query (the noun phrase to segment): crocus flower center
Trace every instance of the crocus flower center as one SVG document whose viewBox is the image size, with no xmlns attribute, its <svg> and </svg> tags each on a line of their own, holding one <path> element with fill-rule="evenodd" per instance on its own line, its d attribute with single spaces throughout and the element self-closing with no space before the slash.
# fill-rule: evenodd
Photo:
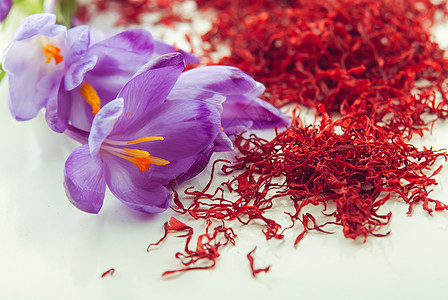
<svg viewBox="0 0 448 300">
<path fill-rule="evenodd" d="M 96 90 L 88 83 L 84 82 L 81 86 L 80 89 L 80 93 L 81 95 L 85 100 L 92 108 L 92 113 L 95 114 L 100 110 L 100 99 L 98 95 Z"/>
<path fill-rule="evenodd" d="M 56 65 L 62 62 L 63 60 L 63 56 L 60 54 L 61 50 L 57 47 L 56 47 L 53 45 L 48 43 L 43 46 L 42 45 L 42 49 L 46 58 L 46 60 L 45 64 L 51 63 L 50 62 L 52 58 L 53 58 L 56 64 Z"/>
<path fill-rule="evenodd" d="M 163 137 L 150 136 L 141 138 L 131 141 L 119 141 L 108 139 L 106 139 L 101 147 L 101 149 L 106 151 L 114 155 L 129 161 L 135 165 L 141 173 L 149 170 L 152 165 L 164 165 L 169 164 L 169 161 L 157 157 L 151 156 L 149 152 L 141 150 L 134 148 L 124 148 L 123 146 L 133 145 L 148 141 L 163 140 Z"/>
</svg>

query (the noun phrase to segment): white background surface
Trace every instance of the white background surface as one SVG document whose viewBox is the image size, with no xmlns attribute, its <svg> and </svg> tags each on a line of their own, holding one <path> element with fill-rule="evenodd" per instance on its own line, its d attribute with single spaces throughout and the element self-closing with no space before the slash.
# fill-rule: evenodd
<svg viewBox="0 0 448 300">
<path fill-rule="evenodd" d="M 383 238 L 369 237 L 365 244 L 344 238 L 340 228 L 333 236 L 314 232 L 307 235 L 296 249 L 292 244 L 298 232 L 291 231 L 283 241 L 272 240 L 266 241 L 258 226 L 235 227 L 238 237 L 236 246 L 223 247 L 215 269 L 189 272 L 165 279 L 161 279 L 162 272 L 182 267 L 174 258 L 175 252 L 183 250 L 183 240 L 171 236 L 159 247 L 148 253 L 145 247 L 161 238 L 163 223 L 173 215 L 195 228 L 200 234 L 204 223 L 180 216 L 169 210 L 162 214 L 150 216 L 129 210 L 108 192 L 104 207 L 98 215 L 89 215 L 77 210 L 66 199 L 62 183 L 62 172 L 65 160 L 77 145 L 64 136 L 54 133 L 47 128 L 43 116 L 25 123 L 14 121 L 9 115 L 5 97 L 6 87 L 3 81 L 0 93 L 0 127 L 2 131 L 0 149 L 0 299 L 275 299 L 448 299 L 448 213 L 444 212 L 429 216 L 420 206 L 416 206 L 411 216 L 406 215 L 407 205 L 398 200 L 389 202 L 384 209 L 393 213 L 390 225 L 391 235 Z M 413 141 L 417 145 L 432 146 L 436 149 L 448 148 L 448 122 L 437 122 L 433 134 Z M 445 167 L 438 177 L 439 185 L 434 188 L 433 197 L 448 204 L 448 164 L 444 162 Z M 246 255 L 256 244 L 258 248 L 254 255 L 257 268 L 272 265 L 270 273 L 261 273 L 255 280 L 251 275 Z M 113 266 L 116 270 L 115 275 L 101 278 L 101 274 Z M 194 184 L 206 184 L 208 173 L 194 180 Z M 281 214 L 285 207 L 280 207 L 276 214 Z"/>
</svg>

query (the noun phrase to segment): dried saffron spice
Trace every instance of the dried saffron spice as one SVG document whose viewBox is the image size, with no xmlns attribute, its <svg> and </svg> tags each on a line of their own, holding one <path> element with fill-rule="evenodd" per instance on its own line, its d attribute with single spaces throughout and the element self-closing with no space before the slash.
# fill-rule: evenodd
<svg viewBox="0 0 448 300">
<path fill-rule="evenodd" d="M 291 229 L 299 221 L 302 225 L 302 230 L 297 236 L 296 245 L 310 229 L 328 233 L 327 227 L 341 227 L 345 237 L 353 239 L 360 237 L 366 240 L 369 235 L 382 236 L 389 234 L 381 229 L 390 222 L 391 213 L 378 212 L 386 202 L 392 199 L 401 199 L 409 204 L 409 214 L 415 204 L 420 203 L 427 212 L 446 210 L 447 206 L 441 202 L 429 197 L 430 187 L 437 184 L 434 178 L 441 170 L 442 166 L 432 171 L 439 158 L 447 159 L 447 153 L 426 148 L 420 150 L 404 141 L 400 136 L 390 137 L 390 133 L 377 126 L 367 117 L 345 116 L 333 122 L 320 105 L 320 112 L 324 115 L 319 125 L 303 125 L 299 117 L 295 117 L 293 125 L 269 142 L 254 135 L 248 137 L 238 136 L 235 143 L 242 155 L 231 165 L 225 165 L 221 168 L 225 174 L 237 173 L 232 180 L 224 183 L 213 192 L 208 192 L 209 183 L 203 191 L 193 191 L 191 186 L 184 194 L 192 196 L 192 205 L 183 209 L 196 219 L 232 221 L 236 220 L 246 225 L 256 220 L 265 224 L 263 232 L 267 239 L 273 238 L 282 239 L 284 230 L 275 220 L 265 217 L 265 213 L 275 208 L 276 198 L 289 199 L 291 211 L 286 212 L 291 220 Z M 305 210 L 312 206 L 322 207 L 322 212 L 318 217 Z M 236 200 L 231 201 L 229 196 L 225 196 L 225 189 L 237 195 Z"/>
<path fill-rule="evenodd" d="M 329 112 L 335 112 L 342 115 L 369 116 L 373 123 L 382 126 L 387 130 L 410 139 L 414 133 L 421 135 L 431 126 L 431 122 L 423 120 L 422 115 L 429 114 L 439 118 L 448 118 L 448 102 L 445 79 L 448 75 L 448 62 L 444 51 L 432 40 L 430 30 L 437 16 L 446 16 L 448 12 L 446 0 L 435 2 L 428 0 L 318 0 L 314 1 L 292 0 L 277 1 L 273 0 L 195 0 L 199 11 L 214 11 L 211 30 L 202 37 L 205 55 L 211 55 L 225 44 L 230 48 L 230 55 L 212 63 L 237 66 L 267 86 L 264 98 L 279 107 L 289 103 L 303 104 L 316 109 L 319 104 L 323 104 Z M 185 0 L 145 1 L 113 0 L 114 5 L 119 5 L 123 23 L 137 22 L 143 13 L 153 13 L 156 6 L 162 16 L 159 22 L 171 25 L 176 21 L 188 21 L 172 8 Z M 96 0 L 98 9 L 105 9 L 106 1 Z M 440 94 L 440 101 L 436 101 L 436 94 Z"/>
<path fill-rule="evenodd" d="M 172 274 L 193 270 L 210 269 L 215 266 L 216 260 L 219 256 L 219 249 L 224 246 L 228 245 L 229 243 L 234 245 L 236 236 L 232 228 L 227 228 L 223 225 L 214 227 L 213 232 L 209 232 L 213 221 L 207 220 L 207 226 L 204 234 L 198 236 L 195 250 L 191 250 L 189 245 L 193 235 L 193 229 L 172 216 L 169 222 L 164 223 L 164 235 L 159 241 L 148 246 L 147 251 L 151 248 L 149 247 L 159 245 L 167 237 L 168 232 L 179 232 L 186 231 L 186 233 L 176 237 L 186 237 L 184 252 L 178 252 L 174 255 L 181 263 L 185 267 L 180 269 L 167 271 L 162 274 L 162 277 Z"/>
<path fill-rule="evenodd" d="M 441 118 L 447 118 L 448 105 L 444 83 L 448 73 L 448 65 L 442 49 L 431 40 L 430 27 L 437 13 L 447 14 L 447 6 L 445 0 L 437 5 L 428 0 L 421 1 L 407 0 L 390 1 L 358 0 L 278 1 L 236 1 L 212 1 L 219 9 L 211 30 L 202 38 L 211 45 L 212 51 L 224 43 L 228 43 L 231 53 L 228 57 L 224 57 L 216 63 L 234 65 L 244 70 L 267 86 L 264 98 L 278 106 L 290 103 L 302 104 L 315 108 L 321 103 L 331 112 L 336 112 L 342 115 L 369 116 L 373 123 L 383 126 L 387 130 L 411 138 L 414 132 L 420 134 L 430 125 L 422 119 L 422 115 L 428 113 Z M 211 7 L 210 1 L 197 0 L 199 7 Z M 441 102 L 435 102 L 435 93 L 441 93 Z"/>
<path fill-rule="evenodd" d="M 337 120 L 332 120 L 321 105 L 319 110 L 323 117 L 318 125 L 304 125 L 299 117 L 294 117 L 292 126 L 269 141 L 252 134 L 248 137 L 237 136 L 235 144 L 241 154 L 234 163 L 219 158 L 213 163 L 210 180 L 201 191 L 190 187 L 183 192 L 191 199 L 180 199 L 178 193 L 173 189 L 174 195 L 173 210 L 181 214 L 187 214 L 196 219 L 204 219 L 207 225 L 205 233 L 198 236 L 196 249 L 191 251 L 189 246 L 193 233 L 192 228 L 173 218 L 165 224 L 165 233 L 161 240 L 153 245 L 159 245 L 169 232 L 187 231 L 182 237 L 187 237 L 184 251 L 175 254 L 185 268 L 164 272 L 163 276 L 193 270 L 214 268 L 219 255 L 218 249 L 228 243 L 235 244 L 236 235 L 229 224 L 235 227 L 235 220 L 244 225 L 264 223 L 263 233 L 267 239 L 283 239 L 285 230 L 298 230 L 294 245 L 298 244 L 310 230 L 333 234 L 335 228 L 340 227 L 345 237 L 353 239 L 362 238 L 365 242 L 368 236 L 385 236 L 390 233 L 382 228 L 390 222 L 391 212 L 380 212 L 386 202 L 400 200 L 408 204 L 410 214 L 415 204 L 421 204 L 424 210 L 431 214 L 435 211 L 448 210 L 448 205 L 429 197 L 432 186 L 438 184 L 434 178 L 442 170 L 442 166 L 437 167 L 440 158 L 447 161 L 448 153 L 426 148 L 420 150 L 404 141 L 401 136 L 392 136 L 383 128 L 377 126 L 367 117 L 345 116 Z M 270 211 L 284 209 L 292 223 L 285 229 L 276 221 L 266 216 Z M 211 189 L 217 165 L 224 163 L 220 170 L 225 174 L 234 174 L 233 178 L 223 183 L 215 189 Z M 246 255 L 254 277 L 261 272 L 268 272 L 270 267 L 259 269 L 254 268 L 254 249 Z M 309 207 L 321 207 L 320 215 L 306 211 Z M 215 220 L 223 223 L 211 232 L 210 227 Z M 218 236 L 222 232 L 225 242 L 218 242 Z M 281 209 L 277 203 L 283 199 Z"/>
<path fill-rule="evenodd" d="M 122 25 L 139 24 L 143 21 L 143 17 L 148 14 L 156 14 L 161 15 L 155 24 L 162 24 L 168 26 L 172 26 L 179 22 L 191 22 L 191 18 L 184 18 L 180 13 L 175 13 L 173 9 L 175 3 L 179 3 L 184 1 L 162 0 L 94 0 L 92 3 L 80 5 L 78 9 L 78 17 L 82 22 L 86 22 L 90 19 L 91 15 L 96 13 L 96 11 L 100 12 L 109 11 L 115 11 L 120 14 L 120 16 L 115 25 L 119 26 Z M 93 4 L 95 11 L 89 9 Z"/>
<path fill-rule="evenodd" d="M 101 276 L 101 278 L 103 278 L 108 275 L 113 276 L 115 272 L 115 268 L 112 268 L 104 272 Z"/>
<path fill-rule="evenodd" d="M 164 234 L 161 239 L 157 242 L 155 243 L 149 244 L 147 248 L 147 252 L 149 252 L 151 246 L 157 246 L 164 240 L 165 240 L 169 232 L 177 232 L 186 231 L 186 233 L 182 235 L 178 235 L 177 237 L 186 237 L 187 239 L 187 245 L 192 237 L 193 233 L 193 228 L 190 227 L 173 217 L 171 217 L 169 221 L 164 223 Z"/>
<path fill-rule="evenodd" d="M 266 267 L 267 268 L 262 268 L 256 269 L 254 266 L 254 260 L 253 256 L 252 256 L 255 251 L 257 247 L 254 248 L 254 249 L 247 254 L 247 258 L 249 261 L 250 267 L 252 272 L 252 276 L 255 277 L 260 273 L 263 272 L 267 273 L 270 269 L 270 266 Z"/>
<path fill-rule="evenodd" d="M 289 197 L 295 211 L 288 213 L 292 222 L 301 221 L 304 231 L 315 230 L 325 232 L 324 227 L 331 224 L 341 226 L 346 237 L 356 239 L 359 235 L 366 239 L 368 235 L 384 235 L 380 229 L 389 222 L 391 213 L 381 214 L 379 210 L 391 197 L 400 198 L 409 204 L 409 214 L 416 203 L 422 203 L 424 210 L 430 213 L 447 209 L 446 205 L 429 197 L 430 187 L 437 183 L 433 177 L 442 170 L 442 166 L 431 172 L 438 158 L 447 159 L 447 153 L 426 148 L 419 150 L 410 144 L 405 143 L 400 136 L 389 138 L 389 133 L 374 124 L 369 118 L 346 116 L 333 122 L 320 106 L 320 110 L 324 116 L 319 126 L 304 126 L 299 119 L 295 117 L 293 126 L 269 142 L 252 135 L 247 139 L 240 136 L 235 143 L 243 155 L 234 166 L 224 166 L 224 172 L 244 171 L 225 185 L 239 196 L 239 202 L 245 205 L 251 204 L 262 211 L 269 209 L 274 205 L 273 200 L 279 197 Z M 303 212 L 308 205 L 323 207 L 322 216 L 325 220 L 319 225 L 314 215 Z M 271 191 L 275 192 L 269 199 L 265 196 Z M 303 236 L 303 232 L 298 237 L 297 243 Z M 337 133 L 338 128 L 343 133 Z"/>
<path fill-rule="evenodd" d="M 194 270 L 199 270 L 210 269 L 214 267 L 216 263 L 216 260 L 219 256 L 219 250 L 220 248 L 229 244 L 235 244 L 235 235 L 232 228 L 226 228 L 223 224 L 214 228 L 212 233 L 209 231 L 212 224 L 211 220 L 207 220 L 207 225 L 205 233 L 198 236 L 195 250 L 189 250 L 189 243 L 190 239 L 187 239 L 185 246 L 184 253 L 178 251 L 175 256 L 184 266 L 184 268 L 175 270 L 165 271 L 161 276 L 165 276 L 176 273 Z"/>
</svg>

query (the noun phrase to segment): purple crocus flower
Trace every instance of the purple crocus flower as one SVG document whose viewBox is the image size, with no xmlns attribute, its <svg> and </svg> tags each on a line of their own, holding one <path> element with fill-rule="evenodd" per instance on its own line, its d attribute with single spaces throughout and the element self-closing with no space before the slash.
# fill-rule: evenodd
<svg viewBox="0 0 448 300">
<path fill-rule="evenodd" d="M 65 26 L 55 24 L 56 17 L 52 14 L 43 13 L 28 16 L 17 30 L 12 41 L 3 53 L 2 61 L 3 67 L 9 76 L 9 105 L 12 115 L 18 120 L 28 120 L 35 117 L 38 112 L 42 107 L 46 106 L 47 122 L 53 130 L 60 132 L 64 131 L 69 120 L 70 111 L 77 111 L 76 105 L 80 106 L 77 102 L 73 94 L 80 93 L 81 84 L 88 80 L 84 88 L 86 94 L 96 92 L 90 84 L 101 86 L 97 93 L 105 99 L 112 100 L 124 84 L 140 66 L 144 64 L 152 55 L 154 46 L 151 35 L 143 29 L 131 29 L 102 40 L 91 38 L 91 33 L 88 26 L 78 26 L 67 31 Z M 82 102 L 90 101 L 90 109 L 96 109 L 94 101 L 90 97 Z M 73 122 L 77 121 L 76 117 Z"/>
<path fill-rule="evenodd" d="M 57 97 L 49 99 L 46 109 L 46 118 L 49 125 L 54 131 L 63 132 L 69 124 L 83 130 L 89 130 L 94 116 L 102 106 L 114 99 L 119 91 L 138 69 L 148 61 L 153 54 L 154 46 L 152 36 L 146 30 L 139 28 L 129 29 L 105 39 L 98 38 L 99 34 L 95 34 L 88 26 L 79 26 L 68 30 L 68 37 L 72 44 L 66 58 L 66 69 L 63 80 L 60 84 L 59 92 Z"/>
<path fill-rule="evenodd" d="M 0 22 L 2 22 L 7 16 L 12 6 L 12 0 L 0 0 Z"/>
<path fill-rule="evenodd" d="M 63 132 L 66 128 L 68 123 L 82 130 L 89 131 L 94 117 L 100 108 L 115 98 L 117 94 L 123 86 L 139 68 L 152 58 L 175 51 L 175 47 L 153 39 L 147 30 L 136 28 L 127 30 L 105 39 L 104 33 L 95 31 L 85 26 L 80 26 L 68 31 L 70 40 L 77 40 L 76 50 L 69 54 L 67 59 L 69 66 L 64 78 L 63 87 L 55 101 L 49 101 L 46 113 L 48 123 L 52 129 L 58 132 Z M 178 50 L 186 58 L 186 63 L 197 63 L 200 59 L 193 54 Z"/>
<path fill-rule="evenodd" d="M 2 58 L 2 66 L 9 77 L 9 87 L 8 102 L 11 113 L 16 120 L 28 120 L 35 117 L 41 108 L 45 106 L 49 98 L 56 98 L 59 84 L 64 74 L 64 58 L 67 52 L 68 45 L 66 28 L 61 25 L 55 25 L 56 16 L 49 14 L 38 14 L 27 17 L 16 31 L 11 42 L 8 47 L 4 50 Z"/>
<path fill-rule="evenodd" d="M 196 55 L 190 52 L 185 51 L 176 47 L 172 45 L 170 45 L 162 41 L 155 39 L 154 40 L 154 53 L 153 57 L 155 57 L 169 53 L 178 52 L 182 54 L 185 62 L 187 64 L 197 64 L 200 62 L 200 58 Z"/>
<path fill-rule="evenodd" d="M 219 112 L 214 105 L 202 101 L 190 100 L 165 101 L 184 68 L 184 62 L 181 54 L 169 54 L 148 63 L 138 71 L 119 93 L 116 99 L 103 106 L 95 116 L 88 139 L 88 143 L 77 148 L 67 159 L 65 167 L 65 183 L 67 195 L 72 203 L 81 210 L 92 213 L 98 213 L 102 206 L 106 185 L 116 197 L 129 207 L 149 213 L 155 213 L 163 211 L 169 207 L 171 199 L 167 186 L 177 175 L 188 170 L 194 162 L 197 155 L 211 144 L 220 130 Z M 82 143 L 87 142 L 87 133 L 70 126 L 65 133 Z"/>
</svg>

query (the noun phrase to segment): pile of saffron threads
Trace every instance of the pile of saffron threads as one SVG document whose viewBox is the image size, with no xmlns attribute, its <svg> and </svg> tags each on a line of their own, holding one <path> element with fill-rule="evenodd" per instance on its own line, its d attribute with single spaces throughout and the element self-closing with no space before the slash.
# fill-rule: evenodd
<svg viewBox="0 0 448 300">
<path fill-rule="evenodd" d="M 413 0 L 355 0 L 279 1 L 270 0 L 256 1 L 211 1 L 220 5 L 211 30 L 203 37 L 211 46 L 211 51 L 226 41 L 232 53 L 216 63 L 237 66 L 267 86 L 264 99 L 279 107 L 291 102 L 315 108 L 322 103 L 330 113 L 335 112 L 341 115 L 369 116 L 372 122 L 410 139 L 414 133 L 421 135 L 428 125 L 421 117 L 425 114 L 432 114 L 445 119 L 448 115 L 448 103 L 444 83 L 448 73 L 448 61 L 443 50 L 431 38 L 430 30 L 437 13 L 444 15 L 448 13 L 446 0 L 435 6 L 430 0 L 417 1 Z M 437 93 L 441 95 L 441 103 L 434 100 Z M 199 1 L 199 5 L 209 5 L 210 1 Z"/>
<path fill-rule="evenodd" d="M 160 16 L 159 20 L 154 23 L 154 25 L 162 24 L 166 26 L 175 27 L 176 24 L 180 22 L 192 22 L 191 18 L 187 18 L 176 12 L 175 8 L 175 4 L 183 2 L 185 0 L 105 0 L 94 0 L 93 3 L 79 5 L 77 9 L 77 18 L 82 22 L 86 23 L 97 11 L 101 12 L 114 11 L 119 13 L 120 17 L 115 24 L 117 26 L 133 25 L 142 23 L 145 15 L 152 14 L 157 14 Z M 93 4 L 95 10 L 91 10 Z"/>
<path fill-rule="evenodd" d="M 210 64 L 233 65 L 243 70 L 268 87 L 263 98 L 279 107 L 289 103 L 301 104 L 314 108 L 317 114 L 317 106 L 322 103 L 328 112 L 342 115 L 369 116 L 372 122 L 409 139 L 416 133 L 420 135 L 429 127 L 429 122 L 422 119 L 422 115 L 429 114 L 445 119 L 448 115 L 445 79 L 448 75 L 448 60 L 444 57 L 445 51 L 432 41 L 430 30 L 437 17 L 441 19 L 448 14 L 447 1 L 443 0 L 436 4 L 429 0 L 319 0 L 313 1 L 287 0 L 196 0 L 199 11 L 215 11 L 211 30 L 202 37 L 205 54 L 209 55 L 225 44 L 230 48 L 230 55 Z M 172 10 L 173 6 L 186 0 L 145 0 L 141 1 L 117 0 L 109 2 L 96 0 L 97 9 L 103 10 L 114 5 L 121 6 L 119 23 L 132 24 L 139 21 L 144 13 L 151 13 L 159 6 L 162 18 L 157 22 L 172 26 L 175 20 L 189 22 Z M 437 102 L 436 95 L 440 96 Z"/>
<path fill-rule="evenodd" d="M 275 206 L 275 198 L 285 198 L 290 199 L 295 211 L 288 214 L 293 224 L 300 220 L 305 230 L 298 235 L 296 245 L 307 230 L 324 231 L 324 227 L 331 224 L 341 226 L 346 237 L 354 239 L 361 235 L 365 240 L 368 235 L 384 235 L 389 233 L 380 233 L 380 229 L 389 222 L 391 214 L 382 215 L 377 212 L 384 203 L 392 197 L 402 199 L 409 204 L 409 214 L 416 203 L 423 203 L 423 209 L 430 213 L 447 209 L 446 205 L 429 197 L 430 187 L 437 184 L 433 177 L 441 171 L 442 166 L 431 172 L 438 158 L 447 158 L 446 152 L 427 149 L 419 150 L 399 137 L 389 139 L 389 133 L 376 126 L 366 117 L 357 117 L 347 116 L 333 121 L 325 114 L 319 126 L 304 125 L 299 118 L 294 118 L 294 124 L 284 132 L 280 133 L 271 141 L 266 141 L 252 134 L 248 139 L 238 135 L 236 145 L 242 154 L 232 165 L 224 165 L 222 169 L 225 174 L 240 172 L 231 180 L 221 185 L 239 196 L 236 201 L 228 201 L 224 195 L 224 189 L 220 187 L 212 193 L 207 193 L 207 188 L 201 191 L 192 191 L 190 187 L 184 192 L 194 198 L 193 204 L 186 211 L 196 219 L 200 218 L 230 221 L 235 219 L 246 225 L 255 219 L 265 222 L 266 227 L 263 231 L 267 238 L 283 238 L 280 225 L 273 220 L 264 217 L 263 213 Z M 329 219 L 321 224 L 316 224 L 314 216 L 307 214 L 302 215 L 302 210 L 309 205 L 322 205 L 322 214 Z M 212 202 L 201 202 L 204 198 Z M 270 191 L 274 191 L 271 196 L 267 197 Z M 337 129 L 344 131 L 338 134 Z"/>
<path fill-rule="evenodd" d="M 353 239 L 388 235 L 382 228 L 389 223 L 391 213 L 380 213 L 381 206 L 393 199 L 401 199 L 409 204 L 409 214 L 415 204 L 420 203 L 427 212 L 446 210 L 447 205 L 429 197 L 432 186 L 437 184 L 434 178 L 441 170 L 441 166 L 433 170 L 439 158 L 447 159 L 447 153 L 426 148 L 419 150 L 407 142 L 416 134 L 422 136 L 437 120 L 448 118 L 448 101 L 447 92 L 448 60 L 443 49 L 432 40 L 431 29 L 437 18 L 445 19 L 448 14 L 447 1 L 443 0 L 436 4 L 429 0 L 319 0 L 315 1 L 235 0 L 196 0 L 198 10 L 215 12 L 211 30 L 203 36 L 203 51 L 208 57 L 208 64 L 233 65 L 247 72 L 267 87 L 264 99 L 279 107 L 290 103 L 308 106 L 323 117 L 319 125 L 306 125 L 295 115 L 292 126 L 269 142 L 254 135 L 236 137 L 235 145 L 240 153 L 233 165 L 229 162 L 221 168 L 225 174 L 235 174 L 233 178 L 213 191 L 209 191 L 214 176 L 202 191 L 191 187 L 184 191 L 192 202 L 187 208 L 174 189 L 174 210 L 207 221 L 206 233 L 198 237 L 195 251 L 188 247 L 193 235 L 193 229 L 174 218 L 165 224 L 165 234 L 158 244 L 171 232 L 185 232 L 179 236 L 186 239 L 185 250 L 176 254 L 183 266 L 182 270 L 166 271 L 164 275 L 196 269 L 212 268 L 219 256 L 218 249 L 227 244 L 234 244 L 236 235 L 226 223 L 237 221 L 244 225 L 256 222 L 265 224 L 263 231 L 267 239 L 283 239 L 285 230 L 301 227 L 297 234 L 295 246 L 311 229 L 326 233 L 339 226 L 346 237 Z M 162 15 L 158 23 L 170 26 L 180 21 L 190 22 L 172 9 L 175 4 L 186 0 L 143 1 L 115 0 L 109 5 L 122 6 L 120 24 L 138 24 L 143 14 L 152 12 L 158 4 Z M 286 212 L 292 224 L 286 228 L 264 215 L 276 207 L 277 198 L 290 199 L 292 211 Z M 230 55 L 213 62 L 210 55 L 224 44 L 230 48 Z M 254 269 L 253 250 L 247 255 L 253 276 L 270 268 Z M 305 211 L 310 206 L 322 206 L 322 214 L 317 216 Z M 105 1 L 96 0 L 98 10 L 111 9 Z M 325 111 L 342 117 L 333 121 Z M 228 200 L 225 190 L 233 195 L 237 200 Z M 212 221 L 219 221 L 220 225 L 211 230 Z M 88 18 L 85 8 L 81 13 Z"/>
<path fill-rule="evenodd" d="M 366 240 L 368 235 L 381 236 L 389 234 L 381 232 L 381 228 L 389 222 L 392 213 L 379 214 L 382 205 L 390 199 L 401 199 L 409 204 L 409 214 L 415 204 L 420 203 L 428 213 L 448 209 L 446 205 L 428 196 L 432 186 L 438 184 L 433 177 L 441 171 L 442 165 L 432 172 L 438 158 L 447 159 L 447 153 L 430 149 L 419 150 L 398 136 L 389 138 L 390 134 L 383 129 L 374 125 L 368 117 L 345 116 L 333 122 L 320 105 L 320 110 L 324 117 L 318 126 L 302 124 L 299 118 L 294 118 L 294 124 L 284 132 L 280 133 L 271 141 L 266 141 L 254 135 L 247 138 L 239 136 L 236 141 L 236 145 L 242 154 L 233 165 L 222 167 L 225 173 L 243 171 L 224 184 L 230 191 L 238 195 L 238 200 L 230 206 L 215 202 L 222 212 L 229 208 L 239 218 L 245 217 L 250 221 L 256 218 L 263 220 L 262 213 L 274 207 L 276 198 L 288 198 L 295 210 L 288 214 L 292 222 L 291 228 L 299 220 L 305 229 L 297 236 L 296 245 L 308 230 L 316 230 L 324 232 L 327 225 L 335 225 L 341 227 L 345 237 L 355 239 L 362 236 Z M 267 238 L 284 236 L 277 231 L 281 227 L 272 220 L 264 220 L 266 224 L 265 234 Z M 315 217 L 302 211 L 309 205 L 322 207 L 323 223 L 317 224 Z M 212 198 L 217 197 L 202 192 L 201 197 Z M 199 206 L 190 207 L 194 213 Z M 266 197 L 270 191 L 274 191 L 270 197 Z M 247 213 L 244 208 L 249 207 L 251 211 Z M 260 214 L 252 214 L 255 210 Z"/>
<path fill-rule="evenodd" d="M 157 242 L 147 247 L 159 245 L 171 233 L 185 232 L 176 237 L 186 237 L 184 252 L 178 252 L 175 256 L 184 267 L 166 272 L 162 276 L 185 271 L 213 268 L 219 255 L 219 248 L 229 244 L 235 244 L 236 233 L 229 224 L 263 224 L 262 232 L 267 239 L 283 239 L 287 230 L 296 231 L 295 247 L 310 230 L 325 233 L 334 233 L 335 228 L 340 227 L 345 237 L 353 239 L 360 237 L 366 242 L 368 236 L 385 236 L 390 233 L 382 228 L 390 222 L 391 212 L 379 213 L 387 201 L 401 199 L 409 205 L 408 214 L 412 212 L 414 205 L 421 204 L 424 210 L 431 214 L 435 211 L 447 210 L 448 206 L 439 201 L 429 197 L 432 187 L 438 184 L 434 178 L 442 169 L 441 165 L 434 170 L 440 159 L 448 160 L 447 152 L 425 148 L 421 151 L 398 136 L 391 137 L 390 133 L 377 126 L 367 117 L 346 116 L 333 121 L 320 105 L 319 110 L 323 117 L 318 125 L 304 125 L 299 117 L 293 117 L 293 124 L 269 142 L 252 134 L 247 138 L 242 135 L 237 136 L 235 144 L 241 153 L 234 163 L 224 160 L 215 160 L 210 180 L 202 191 L 190 186 L 184 192 L 191 204 L 186 206 L 187 199 L 180 200 L 178 193 L 173 188 L 174 200 L 173 210 L 181 214 L 187 214 L 196 219 L 204 219 L 207 225 L 206 232 L 198 237 L 195 251 L 188 247 L 193 236 L 193 229 L 173 217 L 164 225 L 165 235 Z M 264 215 L 279 208 L 279 199 L 288 199 L 291 210 L 286 212 L 291 222 L 285 229 L 276 221 Z M 232 179 L 223 183 L 214 190 L 210 190 L 218 163 L 225 163 L 220 170 L 225 174 L 235 174 Z M 261 272 L 268 272 L 270 268 L 254 269 L 253 249 L 247 256 L 254 277 Z M 318 217 L 306 209 L 317 206 L 323 209 Z M 210 232 L 211 224 L 220 223 Z"/>
</svg>

